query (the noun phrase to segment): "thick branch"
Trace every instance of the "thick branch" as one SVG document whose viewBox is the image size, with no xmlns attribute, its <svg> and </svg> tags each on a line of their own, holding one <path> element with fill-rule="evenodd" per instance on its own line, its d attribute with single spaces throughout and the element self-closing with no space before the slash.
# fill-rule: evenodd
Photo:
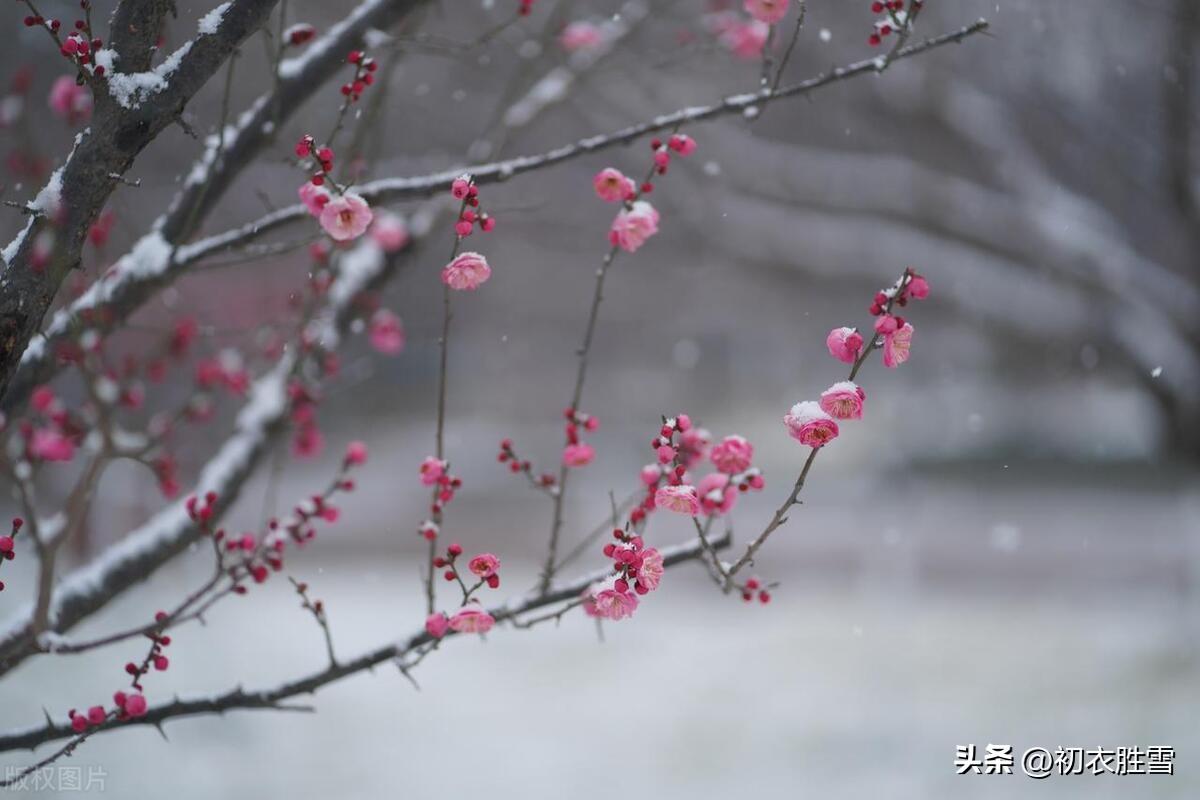
<svg viewBox="0 0 1200 800">
<path fill-rule="evenodd" d="M 429 0 L 365 0 L 341 21 L 311 43 L 302 56 L 280 63 L 280 77 L 271 92 L 259 97 L 234 125 L 211 137 L 166 211 L 126 255 L 117 261 L 114 276 L 96 283 L 86 294 L 55 315 L 42 336 L 27 348 L 16 372 L 3 395 L 3 407 L 10 411 L 23 403 L 35 386 L 50 379 L 57 369 L 53 353 L 58 344 L 75 333 L 81 313 L 104 305 L 118 311 L 111 318 L 106 315 L 91 316 L 92 323 L 105 318 L 118 325 L 196 259 L 186 257 L 175 248 L 192 236 L 241 171 L 271 142 L 279 126 L 344 66 L 346 53 L 361 46 L 367 30 L 389 28 Z"/>
<path fill-rule="evenodd" d="M 86 235 L 117 183 L 144 147 L 181 114 L 184 106 L 246 37 L 260 26 L 277 0 L 232 0 L 214 31 L 201 33 L 180 48 L 158 70 L 132 75 L 114 70 L 95 80 L 95 112 L 90 126 L 77 135 L 71 154 L 29 205 L 39 213 L 32 214 L 22 231 L 2 250 L 6 266 L 0 284 L 0 393 L 5 390 L 29 341 L 35 335 L 63 280 L 78 264 Z M 34 252 L 49 240 L 47 255 Z M 130 38 L 127 44 L 136 51 L 136 39 Z M 130 86 L 146 87 L 135 92 L 125 91 Z M 114 66 L 122 69 L 119 53 Z"/>
</svg>

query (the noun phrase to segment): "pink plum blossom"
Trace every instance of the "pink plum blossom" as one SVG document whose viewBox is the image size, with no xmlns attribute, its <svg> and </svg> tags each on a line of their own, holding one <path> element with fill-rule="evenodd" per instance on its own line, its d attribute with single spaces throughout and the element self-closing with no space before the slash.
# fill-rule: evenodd
<svg viewBox="0 0 1200 800">
<path fill-rule="evenodd" d="M 449 620 L 443 612 L 438 612 L 428 616 L 425 622 L 425 629 L 428 634 L 436 639 L 442 638 L 450 627 Z"/>
<path fill-rule="evenodd" d="M 648 486 L 653 486 L 658 482 L 662 475 L 662 468 L 656 464 L 649 464 L 642 467 L 640 474 L 641 481 Z"/>
<path fill-rule="evenodd" d="M 595 452 L 593 447 L 589 444 L 582 442 L 568 445 L 564 448 L 563 455 L 563 465 L 570 467 L 581 467 L 591 463 L 594 458 Z"/>
<path fill-rule="evenodd" d="M 356 239 L 366 231 L 372 220 L 373 214 L 366 201 L 357 195 L 348 193 L 327 202 L 320 212 L 319 222 L 328 235 L 336 241 L 342 242 Z"/>
<path fill-rule="evenodd" d="M 914 274 L 907 285 L 907 292 L 913 299 L 923 299 L 927 298 L 930 290 L 928 282 L 923 276 Z"/>
<path fill-rule="evenodd" d="M 499 558 L 493 554 L 489 553 L 482 553 L 472 558 L 469 562 L 468 567 L 471 572 L 478 577 L 485 579 L 496 574 L 500 564 Z"/>
<path fill-rule="evenodd" d="M 655 590 L 659 585 L 665 570 L 663 556 L 656 548 L 645 548 L 641 553 L 642 563 L 638 570 L 638 583 L 651 591 Z"/>
<path fill-rule="evenodd" d="M 410 240 L 410 234 L 403 218 L 397 215 L 385 212 L 376 216 L 374 223 L 370 229 L 371 239 L 386 253 L 395 253 L 402 249 Z"/>
<path fill-rule="evenodd" d="M 648 202 L 639 200 L 633 203 L 631 207 L 622 209 L 613 221 L 610 233 L 610 243 L 628 252 L 636 252 L 650 237 L 658 232 L 659 214 Z"/>
<path fill-rule="evenodd" d="M 656 507 L 679 513 L 694 515 L 699 514 L 700 506 L 696 488 L 689 485 L 659 487 L 655 495 L 655 503 Z"/>
<path fill-rule="evenodd" d="M 894 368 L 908 360 L 914 328 L 910 323 L 905 322 L 905 324 L 890 334 L 884 337 L 882 360 L 885 367 Z"/>
<path fill-rule="evenodd" d="M 75 77 L 65 75 L 58 77 L 52 85 L 48 99 L 49 106 L 53 112 L 71 124 L 83 121 L 90 117 L 93 106 L 93 100 L 90 92 L 86 87 L 77 85 Z"/>
<path fill-rule="evenodd" d="M 442 282 L 455 290 L 474 290 L 487 281 L 491 275 L 491 270 L 484 256 L 478 253 L 469 251 L 460 254 L 442 269 Z"/>
<path fill-rule="evenodd" d="M 743 437 L 738 435 L 731 435 L 725 437 L 722 441 L 713 447 L 710 456 L 713 463 L 720 472 L 731 475 L 743 472 L 751 466 L 754 450 L 753 446 Z"/>
<path fill-rule="evenodd" d="M 756 19 L 737 19 L 729 24 L 722 26 L 719 33 L 718 41 L 740 59 L 758 59 L 762 54 L 762 48 L 767 46 L 767 38 L 770 34 L 770 25 L 760 22 Z"/>
<path fill-rule="evenodd" d="M 886 336 L 896 331 L 900 326 L 900 322 L 898 318 L 890 314 L 883 314 L 876 319 L 874 326 L 875 331 Z"/>
<path fill-rule="evenodd" d="M 559 37 L 560 46 L 567 52 L 572 52 L 594 49 L 603 43 L 604 37 L 602 29 L 596 24 L 586 21 L 575 21 L 566 25 Z"/>
<path fill-rule="evenodd" d="M 701 479 L 696 488 L 700 504 L 705 513 L 711 515 L 717 515 L 726 513 L 732 509 L 738 497 L 737 487 L 731 483 L 730 475 L 719 472 L 708 474 Z"/>
<path fill-rule="evenodd" d="M 822 393 L 819 402 L 820 408 L 837 420 L 861 419 L 865 400 L 865 392 L 852 381 L 842 381 L 834 384 Z"/>
<path fill-rule="evenodd" d="M 306 181 L 298 190 L 298 195 L 309 214 L 315 217 L 319 217 L 324 207 L 330 201 L 332 196 L 326 188 L 314 184 L 310 181 Z"/>
<path fill-rule="evenodd" d="M 29 453 L 33 457 L 45 461 L 69 461 L 74 457 L 75 447 L 72 440 L 57 430 L 50 428 L 38 428 L 33 430 L 28 446 Z"/>
<path fill-rule="evenodd" d="M 832 329 L 827 337 L 826 343 L 830 354 L 837 360 L 847 364 L 854 363 L 861 353 L 863 342 L 863 336 L 851 327 L 841 327 Z"/>
<path fill-rule="evenodd" d="M 371 345 L 377 352 L 387 355 L 395 355 L 403 351 L 406 341 L 406 334 L 400 317 L 386 309 L 380 309 L 372 315 L 369 325 L 369 340 Z"/>
<path fill-rule="evenodd" d="M 420 476 L 420 480 L 423 485 L 431 486 L 437 483 L 445 473 L 445 462 L 432 456 L 428 456 L 422 461 L 419 472 Z"/>
<path fill-rule="evenodd" d="M 585 597 L 583 605 L 584 610 L 589 616 L 616 621 L 632 616 L 639 603 L 636 593 L 628 591 L 620 591 L 615 587 L 613 578 L 589 589 Z"/>
<path fill-rule="evenodd" d="M 593 179 L 593 187 L 598 197 L 606 202 L 617 202 L 631 199 L 636 196 L 637 190 L 635 182 L 615 168 L 609 167 L 597 173 Z"/>
<path fill-rule="evenodd" d="M 795 404 L 783 419 L 791 436 L 802 444 L 814 448 L 823 446 L 838 436 L 839 430 L 837 422 L 814 401 L 805 401 Z"/>
<path fill-rule="evenodd" d="M 477 604 L 471 603 L 457 611 L 450 619 L 448 624 L 450 629 L 460 633 L 487 633 L 492 627 L 495 620 L 489 613 Z"/>
<path fill-rule="evenodd" d="M 780 22 L 787 14 L 790 0 L 744 0 L 743 6 L 747 13 L 758 21 L 771 25 Z"/>
</svg>

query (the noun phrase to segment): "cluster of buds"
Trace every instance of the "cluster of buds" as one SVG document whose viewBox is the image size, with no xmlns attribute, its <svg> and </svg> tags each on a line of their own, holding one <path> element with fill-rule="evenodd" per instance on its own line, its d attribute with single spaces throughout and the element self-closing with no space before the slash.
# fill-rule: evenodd
<svg viewBox="0 0 1200 800">
<path fill-rule="evenodd" d="M 347 62 L 355 66 L 355 74 L 351 81 L 342 85 L 340 92 L 347 98 L 347 102 L 354 102 L 358 100 L 366 87 L 374 84 L 374 74 L 378 68 L 377 62 L 362 51 L 354 50 L 347 55 Z"/>
<path fill-rule="evenodd" d="M 484 584 L 493 589 L 499 588 L 500 580 L 498 572 L 500 561 L 498 557 L 490 553 L 481 553 L 470 559 L 467 564 L 467 570 L 477 578 L 477 583 L 473 588 L 465 589 L 468 596 Z M 445 555 L 437 556 L 433 559 L 433 566 L 438 569 L 443 569 L 443 579 L 449 582 L 457 581 L 462 582 L 462 576 L 458 567 L 458 560 L 464 551 L 460 544 L 453 543 L 448 546 Z"/>
<path fill-rule="evenodd" d="M 665 418 L 657 436 L 652 439 L 651 446 L 656 455 L 656 462 L 643 467 L 639 476 L 646 489 L 646 494 L 640 504 L 631 511 L 629 521 L 635 526 L 643 522 L 648 514 L 656 509 L 655 497 L 659 489 L 664 486 L 679 486 L 685 483 L 688 467 L 706 454 L 711 438 L 708 430 L 693 425 L 689 415 L 682 414 L 674 418 Z"/>
<path fill-rule="evenodd" d="M 291 46 L 299 47 L 306 44 L 314 38 L 316 34 L 316 29 L 313 25 L 306 23 L 297 23 L 284 30 L 282 36 L 282 43 L 284 47 Z"/>
<path fill-rule="evenodd" d="M 632 589 L 637 595 L 644 595 L 658 587 L 664 570 L 662 554 L 654 547 L 646 547 L 641 536 L 628 530 L 614 529 L 612 534 L 615 541 L 606 543 L 603 548 L 603 554 L 613 561 L 615 576 L 612 587 L 614 591 L 624 595 Z"/>
<path fill-rule="evenodd" d="M 140 665 L 133 662 L 128 662 L 123 669 L 131 678 L 132 688 L 142 692 L 141 680 L 152 668 L 156 671 L 166 671 L 169 667 L 170 661 L 163 652 L 165 648 L 171 644 L 171 637 L 162 632 L 163 628 L 170 623 L 171 617 L 167 612 L 159 610 L 155 615 L 155 621 L 159 627 L 146 634 L 151 643 L 148 653 Z"/>
<path fill-rule="evenodd" d="M 71 413 L 67 407 L 55 394 L 49 386 L 42 385 L 36 388 L 31 396 L 32 417 L 20 421 L 19 432 L 23 441 L 23 459 L 29 462 L 66 462 L 73 459 L 78 445 L 86 435 L 87 422 Z"/>
<path fill-rule="evenodd" d="M 581 431 L 594 432 L 599 428 L 599 419 L 572 407 L 564 409 L 565 427 L 565 444 L 563 454 L 563 464 L 568 467 L 583 467 L 592 461 L 595 455 L 594 448 L 580 438 Z"/>
<path fill-rule="evenodd" d="M 291 404 L 290 415 L 294 430 L 292 445 L 292 451 L 295 456 L 301 458 L 317 457 L 323 448 L 324 440 L 319 427 L 316 413 L 319 397 L 316 390 L 299 380 L 294 380 L 289 384 L 288 391 Z"/>
<path fill-rule="evenodd" d="M 765 604 L 769 603 L 771 599 L 771 595 L 769 591 L 770 586 L 764 585 L 757 577 L 752 577 L 740 586 L 742 598 L 745 602 L 751 602 L 756 596 L 760 603 Z"/>
<path fill-rule="evenodd" d="M 210 491 L 201 496 L 193 495 L 188 497 L 185 503 L 185 508 L 191 520 L 196 523 L 202 532 L 208 532 L 210 526 L 216 515 L 219 496 L 216 492 Z"/>
<path fill-rule="evenodd" d="M 455 225 L 456 234 L 461 238 L 470 236 L 477 224 L 484 233 L 491 232 L 495 227 L 495 218 L 483 211 L 480 205 L 478 186 L 474 182 L 473 177 L 467 173 L 455 179 L 451 186 L 451 195 L 462 202 L 459 218 Z"/>
<path fill-rule="evenodd" d="M 47 18 L 37 13 L 25 17 L 23 21 L 26 27 L 41 27 L 48 31 L 59 46 L 60 53 L 82 71 L 94 63 L 95 53 L 103 47 L 103 41 L 93 35 L 90 14 L 92 5 L 91 0 L 80 0 L 79 6 L 84 13 L 84 18 L 75 20 L 72 31 L 64 37 L 60 36 L 62 22 L 55 18 Z M 104 74 L 104 66 L 94 65 L 93 73 L 98 77 Z"/>
<path fill-rule="evenodd" d="M 225 348 L 215 356 L 198 360 L 194 370 L 194 381 L 197 389 L 207 392 L 217 388 L 225 388 L 233 397 L 243 397 L 250 386 L 250 374 L 244 363 L 241 353 L 234 348 Z"/>
<path fill-rule="evenodd" d="M 311 158 L 315 162 L 316 170 L 310 177 L 311 183 L 315 186 L 323 186 L 327 180 L 333 181 L 330 174 L 333 169 L 335 155 L 333 149 L 327 146 L 318 147 L 313 136 L 306 134 L 300 138 L 295 147 L 294 151 L 297 157 L 302 160 Z"/>
<path fill-rule="evenodd" d="M 15 539 L 23 526 L 24 522 L 19 516 L 12 519 L 11 528 L 11 534 L 0 536 L 0 566 L 6 561 L 10 561 L 15 559 Z M 0 580 L 0 591 L 4 590 L 5 584 Z"/>
<path fill-rule="evenodd" d="M 657 137 L 650 140 L 650 145 L 653 152 L 654 172 L 659 175 L 666 175 L 673 153 L 677 153 L 680 157 L 687 157 L 696 151 L 697 143 L 689 136 L 677 133 L 671 135 L 665 143 Z M 641 187 L 641 193 L 646 194 L 652 192 L 654 187 L 650 181 L 645 181 Z"/>
<path fill-rule="evenodd" d="M 552 489 L 558 482 L 553 474 L 545 473 L 535 476 L 532 462 L 527 459 L 523 459 L 518 455 L 510 438 L 505 438 L 500 443 L 500 449 L 496 459 L 502 464 L 507 464 L 510 471 L 515 474 L 524 473 L 534 487 L 548 490 Z"/>
<path fill-rule="evenodd" d="M 433 499 L 430 507 L 432 518 L 424 521 L 418 526 L 418 535 L 429 542 L 435 541 L 440 532 L 439 522 L 444 509 L 454 498 L 456 492 L 462 485 L 462 479 L 450 473 L 448 462 L 430 455 L 422 461 L 419 470 L 421 484 L 433 489 Z"/>
<path fill-rule="evenodd" d="M 882 16 L 874 23 L 875 29 L 868 39 L 870 46 L 879 46 L 887 36 L 904 31 L 911 23 L 913 18 L 920 10 L 922 6 L 921 0 L 887 0 L 877 0 L 871 4 L 872 13 Z"/>
<path fill-rule="evenodd" d="M 118 691 L 113 694 L 114 709 L 110 711 L 99 705 L 90 707 L 85 713 L 79 713 L 76 709 L 72 709 L 68 712 L 71 728 L 77 733 L 83 733 L 90 728 L 101 725 L 111 717 L 120 720 L 144 716 L 147 710 L 147 703 L 143 694 Z"/>
<path fill-rule="evenodd" d="M 876 293 L 869 307 L 869 312 L 872 316 L 879 317 L 885 314 L 885 310 L 890 300 L 894 302 L 895 306 L 906 307 L 910 299 L 917 300 L 925 299 L 929 293 L 929 286 L 928 281 L 909 267 L 900 280 L 890 288 L 884 289 Z M 902 320 L 899 327 L 903 326 Z"/>
</svg>

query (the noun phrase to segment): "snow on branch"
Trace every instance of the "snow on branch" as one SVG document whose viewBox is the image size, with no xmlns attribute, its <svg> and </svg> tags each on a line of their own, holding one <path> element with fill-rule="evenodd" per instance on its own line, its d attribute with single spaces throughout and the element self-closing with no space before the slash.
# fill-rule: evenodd
<svg viewBox="0 0 1200 800">
<path fill-rule="evenodd" d="M 117 323 L 133 312 L 153 291 L 202 258 L 253 241 L 288 224 L 310 218 L 305 206 L 299 204 L 274 211 L 255 221 L 180 248 L 172 260 L 162 249 L 162 232 L 173 227 L 169 220 L 179 217 L 177 209 L 192 206 L 178 197 L 170 212 L 155 225 L 157 232 L 148 235 L 119 263 L 112 277 L 99 283 L 65 309 L 57 313 L 41 339 L 32 343 L 22 358 L 20 369 L 4 405 L 7 409 L 22 401 L 36 383 L 45 379 L 54 369 L 52 354 L 54 344 L 71 335 L 76 320 L 91 310 L 106 306 Z M 588 137 L 537 155 L 518 157 L 470 167 L 450 169 L 425 176 L 381 179 L 356 187 L 356 193 L 374 204 L 431 195 L 446 189 L 465 171 L 472 173 L 477 184 L 494 183 L 635 140 L 647 134 L 669 130 L 682 124 L 745 113 L 767 100 L 801 96 L 828 85 L 857 76 L 875 73 L 880 69 L 880 59 L 874 58 L 856 62 L 772 92 L 745 93 L 728 97 L 715 104 L 681 109 L 608 134 Z M 981 20 L 958 30 L 905 47 L 894 54 L 889 64 L 985 31 L 989 23 Z M 238 125 L 231 148 L 236 148 L 241 138 L 256 135 L 253 123 L 270 103 L 261 99 Z M 209 174 L 201 159 L 188 178 L 188 186 L 198 186 L 207 180 L 228 181 L 233 175 Z M 308 66 L 317 62 L 310 52 L 305 58 L 293 60 Z M 362 5 L 373 9 L 391 5 L 376 0 Z M 308 74 L 298 66 L 288 74 Z"/>
<path fill-rule="evenodd" d="M 288 710 L 285 700 L 314 693 L 322 687 L 390 661 L 403 659 L 406 655 L 435 640 L 423 629 L 397 642 L 383 645 L 347 661 L 332 664 L 324 669 L 269 689 L 250 691 L 239 688 L 218 695 L 177 700 L 150 708 L 141 716 L 109 721 L 105 726 L 105 731 L 137 725 L 161 726 L 167 720 L 198 715 L 221 714 L 233 710 L 269 709 Z M 574 602 L 585 591 L 612 573 L 607 569 L 581 576 L 568 582 L 554 585 L 546 592 L 531 592 L 488 610 L 496 622 L 513 622 L 515 628 L 521 615 L 556 604 Z M 48 724 L 0 735 L 0 752 L 34 748 L 43 743 L 74 736 L 76 732 L 69 725 Z M 727 532 L 704 543 L 699 539 L 662 549 L 664 568 L 671 568 L 703 557 L 711 549 L 725 549 L 731 542 L 731 535 Z M 451 631 L 444 634 L 446 639 L 460 635 Z"/>
</svg>

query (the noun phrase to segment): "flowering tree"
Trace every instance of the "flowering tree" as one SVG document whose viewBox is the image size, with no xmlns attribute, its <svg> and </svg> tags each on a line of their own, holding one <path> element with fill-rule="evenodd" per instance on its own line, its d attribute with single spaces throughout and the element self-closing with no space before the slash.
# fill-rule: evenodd
<svg viewBox="0 0 1200 800">
<path fill-rule="evenodd" d="M 125 727 L 239 708 L 287 708 L 292 698 L 388 661 L 406 673 L 456 635 L 486 634 L 497 625 L 527 627 L 577 611 L 601 621 L 626 620 L 663 585 L 665 570 L 690 560 L 704 565 L 719 592 L 768 603 L 772 587 L 760 553 L 797 504 L 818 454 L 865 414 L 859 374 L 876 351 L 888 369 L 908 360 L 914 329 L 905 308 L 931 291 L 924 277 L 908 267 L 867 302 L 870 325 L 831 330 L 827 350 L 847 371 L 782 414 L 783 430 L 796 441 L 798 469 L 774 514 L 739 544 L 728 515 L 742 493 L 768 490 L 750 441 L 734 433 L 715 439 L 687 415 L 673 410 L 646 426 L 651 459 L 630 482 L 639 487 L 593 534 L 565 549 L 564 516 L 568 484 L 585 480 L 599 418 L 586 409 L 585 387 L 606 285 L 618 260 L 635 258 L 665 224 L 651 196 L 670 189 L 670 167 L 697 152 L 699 123 L 721 116 L 757 117 L 769 106 L 857 76 L 883 73 L 896 62 L 982 32 L 983 20 L 924 40 L 915 36 L 921 2 L 875 2 L 864 17 L 864 47 L 878 47 L 867 58 L 794 83 L 784 78 L 806 21 L 804 0 L 751 0 L 707 12 L 702 22 L 722 48 L 755 63 L 752 91 L 667 113 L 532 155 L 459 167 L 421 176 L 363 180 L 369 156 L 359 134 L 371 130 L 401 42 L 436 42 L 420 31 L 422 0 L 364 0 L 327 31 L 289 17 L 286 0 L 228 0 L 197 19 L 193 35 L 169 53 L 161 38 L 170 0 L 119 0 L 104 32 L 84 0 L 75 20 L 50 17 L 26 0 L 24 26 L 43 32 L 70 73 L 53 83 L 48 106 L 78 132 L 72 149 L 17 209 L 26 217 L 0 264 L 0 389 L 3 393 L 3 471 L 23 512 L 0 538 L 0 566 L 17 558 L 37 561 L 35 581 L 0 583 L 2 603 L 22 593 L 29 603 L 4 608 L 11 620 L 0 636 L 0 677 L 31 659 L 97 652 L 118 642 L 145 641 L 145 655 L 116 674 L 111 698 L 50 697 L 46 724 L 0 735 L 0 751 L 64 741 L 29 769 L 71 753 L 91 736 Z M 350 658 L 336 652 L 326 611 L 309 584 L 289 575 L 300 602 L 325 636 L 328 666 L 270 688 L 166 701 L 171 639 L 231 595 L 245 595 L 287 568 L 323 526 L 335 524 L 358 471 L 369 468 L 367 445 L 351 441 L 329 482 L 256 531 L 234 534 L 224 516 L 277 438 L 289 437 L 296 458 L 315 454 L 325 443 L 318 415 L 325 386 L 338 380 L 340 344 L 362 331 L 382 358 L 405 349 L 401 318 L 380 304 L 378 292 L 397 272 L 439 266 L 442 323 L 431 452 L 413 455 L 414 474 L 430 493 L 429 509 L 412 515 L 412 527 L 427 543 L 421 587 L 426 613 L 408 637 Z M 547 503 L 551 518 L 538 585 L 499 604 L 487 600 L 501 588 L 502 558 L 494 553 L 467 553 L 454 540 L 453 502 L 466 487 L 453 465 L 481 454 L 451 451 L 446 435 L 449 355 L 455 316 L 486 300 L 489 278 L 488 237 L 504 235 L 486 186 L 630 142 L 645 145 L 644 157 L 621 153 L 580 192 L 615 208 L 583 323 L 575 373 L 564 388 L 564 444 L 548 469 L 510 438 L 500 443 L 498 462 Z M 261 258 L 295 246 L 267 238 L 285 229 L 305 230 L 310 276 L 291 296 L 288 319 L 268 326 L 253 347 L 202 354 L 196 320 L 179 313 L 162 341 L 122 354 L 112 342 L 147 301 L 218 254 L 234 251 Z M 87 247 L 104 246 L 116 219 L 105 204 L 144 148 L 172 124 L 192 128 L 183 111 L 200 88 L 213 78 L 225 84 L 221 114 L 195 163 L 182 172 L 176 197 L 129 250 L 90 283 L 74 276 Z M 566 3 L 552 5 L 545 28 L 561 47 L 561 63 L 513 99 L 503 118 L 509 130 L 522 127 L 568 94 L 572 81 L 621 48 L 630 29 L 650 13 L 648 4 L 632 0 L 603 23 L 563 16 Z M 102 474 L 119 459 L 144 464 L 162 492 L 164 506 L 91 563 L 64 577 L 59 567 L 62 548 L 78 536 Z M 210 576 L 134 626 L 84 640 L 69 632 L 197 543 L 211 562 Z M 238 176 L 254 159 L 274 157 L 292 164 L 299 202 L 220 233 L 197 237 L 200 226 Z M 235 117 L 229 107 L 238 47 L 262 30 L 272 65 L 259 98 Z M 178 467 L 180 431 L 201 425 L 230 430 L 198 475 Z M 542 2 L 513 0 L 475 41 L 437 44 L 453 50 L 486 48 L 502 31 L 539 22 Z M 306 99 L 337 104 L 333 128 L 281 144 L 276 135 Z M 696 539 L 664 547 L 650 530 L 653 515 L 666 512 L 691 518 Z M 72 487 L 60 504 L 41 499 L 40 481 L 57 470 L 71 475 Z M 227 396 L 242 405 L 230 425 L 222 422 L 216 401 Z M 46 169 L 30 158 L 9 163 L 30 180 Z M 565 570 L 587 554 L 597 562 L 575 578 Z M 422 201 L 404 217 L 385 207 L 413 199 Z M 187 384 L 182 402 L 164 388 Z M 30 92 L 26 75 L 13 96 Z"/>
</svg>

